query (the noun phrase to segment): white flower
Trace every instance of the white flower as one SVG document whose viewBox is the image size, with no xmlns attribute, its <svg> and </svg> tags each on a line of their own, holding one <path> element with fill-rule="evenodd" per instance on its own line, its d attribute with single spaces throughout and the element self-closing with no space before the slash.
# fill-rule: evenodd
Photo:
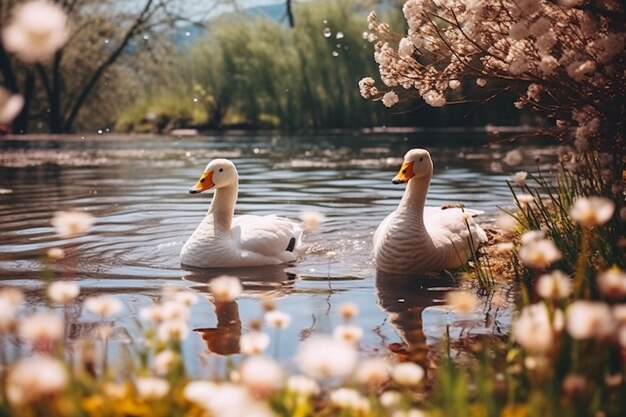
<svg viewBox="0 0 626 417">
<path fill-rule="evenodd" d="M 313 396 L 319 394 L 320 390 L 318 383 L 314 380 L 310 378 L 303 375 L 294 375 L 289 377 L 287 381 L 286 386 L 289 391 L 298 395 L 302 397 L 308 397 Z"/>
<path fill-rule="evenodd" d="M 515 149 L 508 152 L 507 153 L 503 159 L 503 160 L 507 165 L 511 166 L 515 166 L 521 164 L 523 160 L 523 156 L 521 152 L 519 150 Z"/>
<path fill-rule="evenodd" d="M 309 376 L 318 379 L 333 377 L 344 377 L 351 373 L 355 366 L 358 356 L 356 350 L 351 346 L 327 336 L 315 336 L 306 340 L 300 344 L 295 360 L 301 370 Z"/>
<path fill-rule="evenodd" d="M 546 55 L 542 57 L 540 62 L 538 66 L 539 70 L 546 76 L 550 76 L 558 66 L 558 62 L 557 59 L 550 55 Z"/>
<path fill-rule="evenodd" d="M 42 344 L 54 342 L 63 338 L 65 329 L 65 324 L 62 319 L 54 315 L 46 313 L 36 313 L 21 320 L 19 324 L 18 333 L 20 337 L 34 344 Z"/>
<path fill-rule="evenodd" d="M 390 390 L 382 393 L 379 398 L 380 403 L 383 407 L 388 408 L 395 408 L 401 403 L 402 399 L 402 395 L 398 391 Z"/>
<path fill-rule="evenodd" d="M 156 374 L 162 376 L 167 374 L 173 370 L 175 366 L 180 360 L 179 355 L 175 352 L 169 349 L 161 352 L 154 356 L 154 364 L 153 364 Z"/>
<path fill-rule="evenodd" d="M 476 310 L 479 306 L 481 304 L 474 294 L 468 291 L 451 291 L 446 294 L 446 302 L 449 307 L 456 312 L 462 314 L 466 314 Z"/>
<path fill-rule="evenodd" d="M 397 95 L 394 91 L 390 91 L 386 93 L 385 93 L 382 99 L 383 104 L 387 107 L 391 107 L 397 103 L 398 103 L 399 99 Z"/>
<path fill-rule="evenodd" d="M 84 234 L 91 228 L 95 221 L 94 217 L 90 214 L 85 212 L 71 211 L 59 211 L 54 214 L 52 221 L 52 224 L 56 230 L 57 234 L 65 238 L 70 238 Z"/>
<path fill-rule="evenodd" d="M 413 54 L 414 50 L 414 46 L 412 42 L 409 38 L 405 37 L 400 40 L 398 50 L 398 55 L 405 57 L 409 57 Z"/>
<path fill-rule="evenodd" d="M 325 221 L 325 216 L 323 213 L 316 211 L 302 211 L 299 216 L 305 230 L 309 232 L 315 230 L 319 225 Z"/>
<path fill-rule="evenodd" d="M 0 297 L 0 336 L 10 331 L 14 328 L 16 321 L 16 308 L 11 305 L 4 299 Z"/>
<path fill-rule="evenodd" d="M 413 409 L 405 410 L 398 410 L 393 413 L 391 417 L 427 417 L 427 414 L 423 411 L 418 409 L 412 408 Z"/>
<path fill-rule="evenodd" d="M 0 288 L 0 300 L 2 300 L 8 305 L 12 308 L 17 309 L 21 307 L 24 301 L 24 294 L 20 289 L 12 287 L 7 287 L 3 288 Z"/>
<path fill-rule="evenodd" d="M 209 288 L 214 297 L 216 302 L 230 302 L 236 299 L 241 294 L 243 289 L 238 278 L 224 275 L 213 279 L 209 283 Z"/>
<path fill-rule="evenodd" d="M 24 100 L 22 96 L 18 94 L 13 94 L 9 91 L 2 87 L 0 87 L 0 124 L 7 124 L 11 123 L 20 112 L 24 104 Z"/>
<path fill-rule="evenodd" d="M 257 331 L 253 331 L 248 333 L 241 336 L 239 341 L 241 353 L 251 355 L 255 354 L 259 354 L 266 350 L 270 343 L 270 338 L 267 334 Z"/>
<path fill-rule="evenodd" d="M 545 234 L 543 231 L 539 230 L 530 230 L 532 231 L 525 232 L 521 237 L 521 242 L 524 246 L 525 245 L 538 241 L 542 240 L 545 238 Z"/>
<path fill-rule="evenodd" d="M 521 171 L 516 173 L 512 176 L 512 180 L 520 187 L 524 185 L 528 175 L 528 172 L 524 171 Z"/>
<path fill-rule="evenodd" d="M 289 314 L 278 310 L 274 310 L 266 313 L 264 317 L 266 323 L 270 326 L 278 329 L 282 329 L 288 327 L 291 321 L 291 318 Z"/>
<path fill-rule="evenodd" d="M 613 201 L 603 197 L 577 197 L 570 208 L 569 213 L 572 220 L 587 228 L 595 226 L 599 226 L 604 224 L 610 220 L 615 210 L 615 205 Z"/>
<path fill-rule="evenodd" d="M 169 383 L 165 380 L 160 378 L 152 377 L 145 377 L 143 378 L 138 378 L 135 383 L 139 397 L 148 400 L 157 400 L 163 398 L 168 392 L 170 388 Z"/>
<path fill-rule="evenodd" d="M 382 358 L 369 358 L 360 363 L 356 371 L 356 380 L 361 384 L 375 388 L 381 386 L 389 380 L 391 369 L 390 365 L 386 359 Z"/>
<path fill-rule="evenodd" d="M 358 306 L 354 303 L 350 302 L 340 304 L 339 313 L 341 317 L 345 320 L 350 320 L 357 316 L 359 312 Z"/>
<path fill-rule="evenodd" d="M 7 394 L 10 402 L 17 405 L 27 403 L 31 403 L 37 401 L 43 397 L 56 394 L 62 391 L 67 385 L 69 379 L 67 370 L 63 364 L 58 360 L 47 356 L 35 356 L 22 359 L 9 371 L 7 378 Z"/>
<path fill-rule="evenodd" d="M 537 281 L 536 288 L 537 293 L 542 297 L 548 299 L 554 299 L 556 300 L 568 297 L 572 290 L 571 278 L 559 270 L 555 270 L 549 274 L 542 275 Z"/>
<path fill-rule="evenodd" d="M 423 95 L 423 99 L 424 99 L 426 103 L 433 107 L 441 107 L 445 105 L 446 103 L 446 99 L 444 95 L 439 92 L 435 90 L 430 90 Z"/>
<path fill-rule="evenodd" d="M 117 299 L 110 296 L 102 295 L 100 296 L 95 296 L 87 298 L 84 303 L 84 306 L 93 313 L 103 318 L 110 317 L 117 314 L 123 310 L 123 304 Z"/>
<path fill-rule="evenodd" d="M 534 196 L 533 196 L 529 194 L 522 194 L 517 196 L 517 199 L 519 203 L 522 208 L 527 206 L 529 204 L 534 201 Z"/>
<path fill-rule="evenodd" d="M 50 248 L 47 252 L 48 259 L 49 258 L 53 260 L 61 260 L 65 258 L 65 253 L 63 249 L 61 248 Z"/>
<path fill-rule="evenodd" d="M 189 308 L 185 305 L 177 301 L 171 300 L 167 301 L 160 306 L 160 312 L 163 321 L 188 321 L 190 316 Z"/>
<path fill-rule="evenodd" d="M 349 388 L 340 388 L 330 392 L 330 402 L 335 406 L 339 408 L 365 412 L 369 411 L 370 407 L 369 401 L 356 390 Z"/>
<path fill-rule="evenodd" d="M 282 369 L 278 363 L 272 359 L 261 356 L 254 356 L 245 360 L 240 369 L 241 382 L 247 387 L 255 398 L 266 398 L 274 392 L 280 389 L 283 385 L 283 373 Z"/>
<path fill-rule="evenodd" d="M 333 332 L 333 337 L 338 340 L 346 343 L 353 344 L 357 344 L 361 338 L 363 334 L 363 330 L 358 326 L 344 325 L 338 325 Z"/>
<path fill-rule="evenodd" d="M 568 306 L 566 313 L 566 327 L 569 334 L 575 339 L 604 338 L 610 335 L 615 328 L 615 323 L 609 307 L 607 304 L 600 302 L 594 302 L 583 300 L 577 300 Z"/>
<path fill-rule="evenodd" d="M 600 274 L 597 279 L 599 288 L 602 293 L 613 298 L 622 298 L 626 296 L 626 274 L 617 267 L 614 267 Z"/>
<path fill-rule="evenodd" d="M 246 388 L 242 386 L 229 383 L 224 383 L 216 385 L 214 395 L 208 398 L 205 403 L 205 408 L 209 411 L 212 416 L 237 417 L 275 417 L 265 402 L 255 401 Z"/>
<path fill-rule="evenodd" d="M 176 293 L 173 300 L 183 305 L 188 307 L 192 305 L 197 303 L 198 299 L 198 297 L 194 292 L 188 291 L 181 291 Z"/>
<path fill-rule="evenodd" d="M 408 362 L 396 364 L 392 370 L 391 376 L 393 380 L 398 384 L 402 386 L 414 386 L 420 383 L 425 376 L 425 372 L 423 368 L 419 365 L 414 363 Z"/>
<path fill-rule="evenodd" d="M 576 81 L 582 81 L 585 75 L 595 72 L 596 68 L 595 62 L 591 60 L 585 61 L 576 61 L 567 66 L 567 71 L 568 75 Z"/>
<path fill-rule="evenodd" d="M 515 217 L 511 215 L 507 214 L 500 214 L 496 219 L 496 226 L 500 229 L 505 231 L 509 231 L 509 232 L 514 230 L 518 223 Z"/>
<path fill-rule="evenodd" d="M 49 286 L 47 290 L 48 296 L 55 302 L 62 304 L 69 304 L 79 295 L 80 291 L 80 287 L 76 283 L 67 281 L 56 281 Z"/>
<path fill-rule="evenodd" d="M 331 259 L 335 259 L 337 256 L 337 252 L 333 251 L 327 251 L 326 254 L 327 258 Z"/>
<path fill-rule="evenodd" d="M 162 306 L 158 305 L 149 306 L 145 307 L 140 310 L 140 318 L 147 321 L 151 321 L 157 323 L 161 323 L 164 319 Z"/>
<path fill-rule="evenodd" d="M 544 303 L 538 303 L 523 308 L 520 315 L 514 322 L 512 326 L 512 332 L 518 343 L 530 353 L 535 355 L 548 353 L 555 346 L 556 335 L 563 329 L 563 314 L 559 309 L 555 310 L 551 319 L 547 308 Z"/>
<path fill-rule="evenodd" d="M 213 382 L 207 381 L 203 381 L 200 380 L 187 383 L 183 391 L 183 395 L 186 400 L 196 404 L 205 408 L 207 407 L 207 403 L 215 394 L 217 390 L 217 384 Z"/>
<path fill-rule="evenodd" d="M 187 325 L 184 321 L 178 320 L 170 320 L 162 323 L 158 326 L 157 333 L 159 339 L 166 342 L 171 341 L 179 342 L 183 340 L 187 337 L 189 330 Z"/>
<path fill-rule="evenodd" d="M 542 239 L 524 244 L 519 251 L 519 258 L 527 265 L 539 269 L 544 269 L 562 258 L 562 254 L 552 240 Z"/>
<path fill-rule="evenodd" d="M 47 1 L 36 0 L 14 7 L 12 18 L 2 32 L 2 40 L 6 51 L 17 54 L 24 62 L 46 61 L 60 48 L 64 45 L 68 37 L 67 25 L 67 17 L 64 11 L 60 6 Z"/>
<path fill-rule="evenodd" d="M 487 80 L 482 78 L 478 78 L 477 80 L 476 78 L 476 84 L 481 87 L 484 87 L 486 85 L 487 81 Z"/>
<path fill-rule="evenodd" d="M 449 86 L 451 89 L 455 89 L 459 87 L 461 84 L 462 83 L 458 80 L 450 80 L 449 82 Z"/>
</svg>

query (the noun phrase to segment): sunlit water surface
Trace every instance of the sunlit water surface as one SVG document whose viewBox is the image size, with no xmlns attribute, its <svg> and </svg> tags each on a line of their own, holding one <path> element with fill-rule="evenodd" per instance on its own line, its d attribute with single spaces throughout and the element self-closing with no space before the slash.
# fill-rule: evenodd
<svg viewBox="0 0 626 417">
<path fill-rule="evenodd" d="M 510 146 L 485 147 L 486 137 L 463 135 L 397 135 L 271 136 L 231 136 L 187 138 L 154 137 L 138 139 L 102 136 L 0 142 L 0 285 L 22 287 L 27 293 L 29 310 L 48 308 L 42 289 L 47 279 L 74 279 L 82 286 L 81 298 L 104 293 L 120 297 L 126 308 L 116 319 L 114 339 L 133 348 L 142 333 L 138 323 L 138 310 L 156 302 L 165 286 L 190 289 L 200 294 L 200 302 L 192 307 L 192 332 L 184 344 L 186 360 L 193 372 L 199 373 L 219 355 L 236 354 L 239 335 L 248 330 L 249 321 L 262 315 L 261 298 L 275 297 L 279 309 L 292 315 L 291 325 L 272 341 L 271 352 L 286 361 L 293 355 L 299 341 L 315 333 L 329 333 L 341 320 L 337 312 L 343 302 L 355 302 L 361 312 L 356 322 L 365 330 L 360 348 L 366 353 L 425 352 L 450 324 L 453 335 L 462 331 L 497 332 L 511 320 L 506 309 L 494 316 L 488 308 L 464 318 L 442 308 L 442 299 L 452 283 L 415 277 L 404 282 L 377 279 L 371 256 L 371 238 L 378 224 L 397 204 L 405 188 L 391 183 L 404 153 L 412 147 L 426 147 L 432 151 L 435 169 L 427 204 L 461 203 L 486 212 L 482 221 L 488 225 L 498 213 L 498 206 L 511 206 L 510 192 L 504 180 L 519 169 L 535 170 L 535 157 L 548 164 L 554 157 L 554 147 L 525 147 L 523 164 L 512 168 L 500 162 Z M 241 179 L 236 213 L 277 214 L 297 219 L 302 211 L 319 211 L 326 215 L 326 221 L 305 237 L 307 252 L 295 265 L 226 271 L 241 278 L 245 294 L 234 303 L 216 309 L 207 290 L 207 281 L 225 271 L 188 271 L 180 267 L 179 250 L 206 213 L 212 194 L 191 195 L 187 192 L 212 158 L 227 157 L 236 163 Z M 56 210 L 86 210 L 98 219 L 90 234 L 65 241 L 56 236 L 49 221 Z M 95 317 L 75 306 L 71 311 L 71 338 L 90 336 L 95 327 Z M 45 259 L 46 250 L 58 246 L 66 249 L 67 259 L 53 265 Z M 485 326 L 487 313 L 493 319 Z"/>
</svg>

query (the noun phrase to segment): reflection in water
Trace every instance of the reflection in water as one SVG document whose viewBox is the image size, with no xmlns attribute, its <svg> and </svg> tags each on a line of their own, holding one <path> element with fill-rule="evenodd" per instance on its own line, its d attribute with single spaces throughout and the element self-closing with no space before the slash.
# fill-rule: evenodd
<svg viewBox="0 0 626 417">
<path fill-rule="evenodd" d="M 489 213 L 510 203 L 510 192 L 504 181 L 510 174 L 490 172 L 491 163 L 500 161 L 508 149 L 480 147 L 486 137 L 474 138 L 464 135 L 419 133 L 414 135 L 353 135 L 200 137 L 181 141 L 157 136 L 133 140 L 115 137 L 64 137 L 53 140 L 5 141 L 0 156 L 0 257 L 0 286 L 11 285 L 33 290 L 27 304 L 34 309 L 48 307 L 41 287 L 46 280 L 70 276 L 82 286 L 81 297 L 105 293 L 117 296 L 127 306 L 114 325 L 125 328 L 133 338 L 142 336 L 135 322 L 140 309 L 154 303 L 164 285 L 192 289 L 207 295 L 206 282 L 220 274 L 239 276 L 245 292 L 236 305 L 215 307 L 207 296 L 192 308 L 192 328 L 202 329 L 211 351 L 234 351 L 241 324 L 259 316 L 259 296 L 277 297 L 280 309 L 292 315 L 292 325 L 282 332 L 280 352 L 284 357 L 293 353 L 300 336 L 319 331 L 329 332 L 339 319 L 334 308 L 344 302 L 355 302 L 360 309 L 359 324 L 366 329 L 379 329 L 383 338 L 395 337 L 393 326 L 407 345 L 397 350 L 426 354 L 423 319 L 428 335 L 433 323 L 446 315 L 428 307 L 441 295 L 423 286 L 423 282 L 403 283 L 380 279 L 375 283 L 371 254 L 372 233 L 401 197 L 404 190 L 389 183 L 407 149 L 428 146 L 437 160 L 427 204 L 435 206 L 460 201 Z M 218 270 L 180 269 L 180 248 L 206 213 L 206 199 L 195 199 L 187 193 L 188 184 L 197 180 L 197 167 L 216 157 L 235 158 L 242 179 L 237 213 L 280 214 L 296 220 L 302 211 L 321 211 L 326 217 L 324 224 L 303 238 L 310 248 L 296 266 Z M 88 235 L 65 241 L 54 234 L 50 220 L 56 210 L 79 209 L 95 215 L 97 223 Z M 534 156 L 541 156 L 542 165 L 555 158 L 554 147 L 525 148 L 525 162 L 514 170 L 535 170 Z M 88 333 L 93 317 L 79 310 L 71 319 L 79 324 L 70 334 Z M 62 246 L 68 255 L 64 262 L 51 265 L 44 259 L 47 249 Z M 192 343 L 203 343 L 198 333 L 187 341 L 187 360 L 193 360 Z M 365 331 L 363 346 L 378 344 L 378 335 Z M 215 347 L 220 333 L 226 341 L 224 346 Z M 327 252 L 337 252 L 337 258 L 330 263 Z M 390 326 L 379 326 L 388 313 Z M 377 285 L 380 308 L 374 302 Z"/>
<path fill-rule="evenodd" d="M 419 277 L 395 275 L 378 271 L 376 278 L 376 287 L 379 306 L 387 313 L 389 321 L 403 341 L 403 345 L 394 343 L 389 346 L 390 350 L 407 360 L 411 360 L 424 364 L 430 361 L 429 351 L 422 314 L 427 307 L 432 305 L 446 293 L 454 284 L 453 280 L 447 277 L 419 276 Z"/>
<path fill-rule="evenodd" d="M 194 331 L 200 333 L 208 348 L 209 352 L 221 355 L 229 355 L 239 353 L 239 343 L 242 331 L 242 326 L 239 313 L 239 308 L 236 302 L 233 301 L 229 302 L 215 302 L 215 311 L 217 318 L 217 324 L 215 328 L 206 328 L 194 329 Z"/>
</svg>

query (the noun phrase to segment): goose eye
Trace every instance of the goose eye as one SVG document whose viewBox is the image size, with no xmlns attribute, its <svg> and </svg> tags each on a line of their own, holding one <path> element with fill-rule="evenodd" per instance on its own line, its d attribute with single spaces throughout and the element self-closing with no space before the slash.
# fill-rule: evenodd
<svg viewBox="0 0 626 417">
<path fill-rule="evenodd" d="M 406 171 L 408 170 L 404 169 L 402 170 L 402 174 L 406 174 Z"/>
<path fill-rule="evenodd" d="M 423 161 L 423 157 L 420 157 L 419 161 Z"/>
<path fill-rule="evenodd" d="M 220 167 L 219 172 L 223 172 L 223 168 L 221 168 Z"/>
</svg>

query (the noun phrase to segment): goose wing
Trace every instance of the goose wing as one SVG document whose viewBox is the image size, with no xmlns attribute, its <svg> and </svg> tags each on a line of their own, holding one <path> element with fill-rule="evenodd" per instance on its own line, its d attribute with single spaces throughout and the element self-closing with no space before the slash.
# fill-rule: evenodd
<svg viewBox="0 0 626 417">
<path fill-rule="evenodd" d="M 232 227 L 232 235 L 233 241 L 241 250 L 253 252 L 266 256 L 276 256 L 286 251 L 293 252 L 300 243 L 302 234 L 302 228 L 296 223 L 288 219 L 272 215 L 268 216 L 246 215 L 234 217 Z"/>
</svg>

